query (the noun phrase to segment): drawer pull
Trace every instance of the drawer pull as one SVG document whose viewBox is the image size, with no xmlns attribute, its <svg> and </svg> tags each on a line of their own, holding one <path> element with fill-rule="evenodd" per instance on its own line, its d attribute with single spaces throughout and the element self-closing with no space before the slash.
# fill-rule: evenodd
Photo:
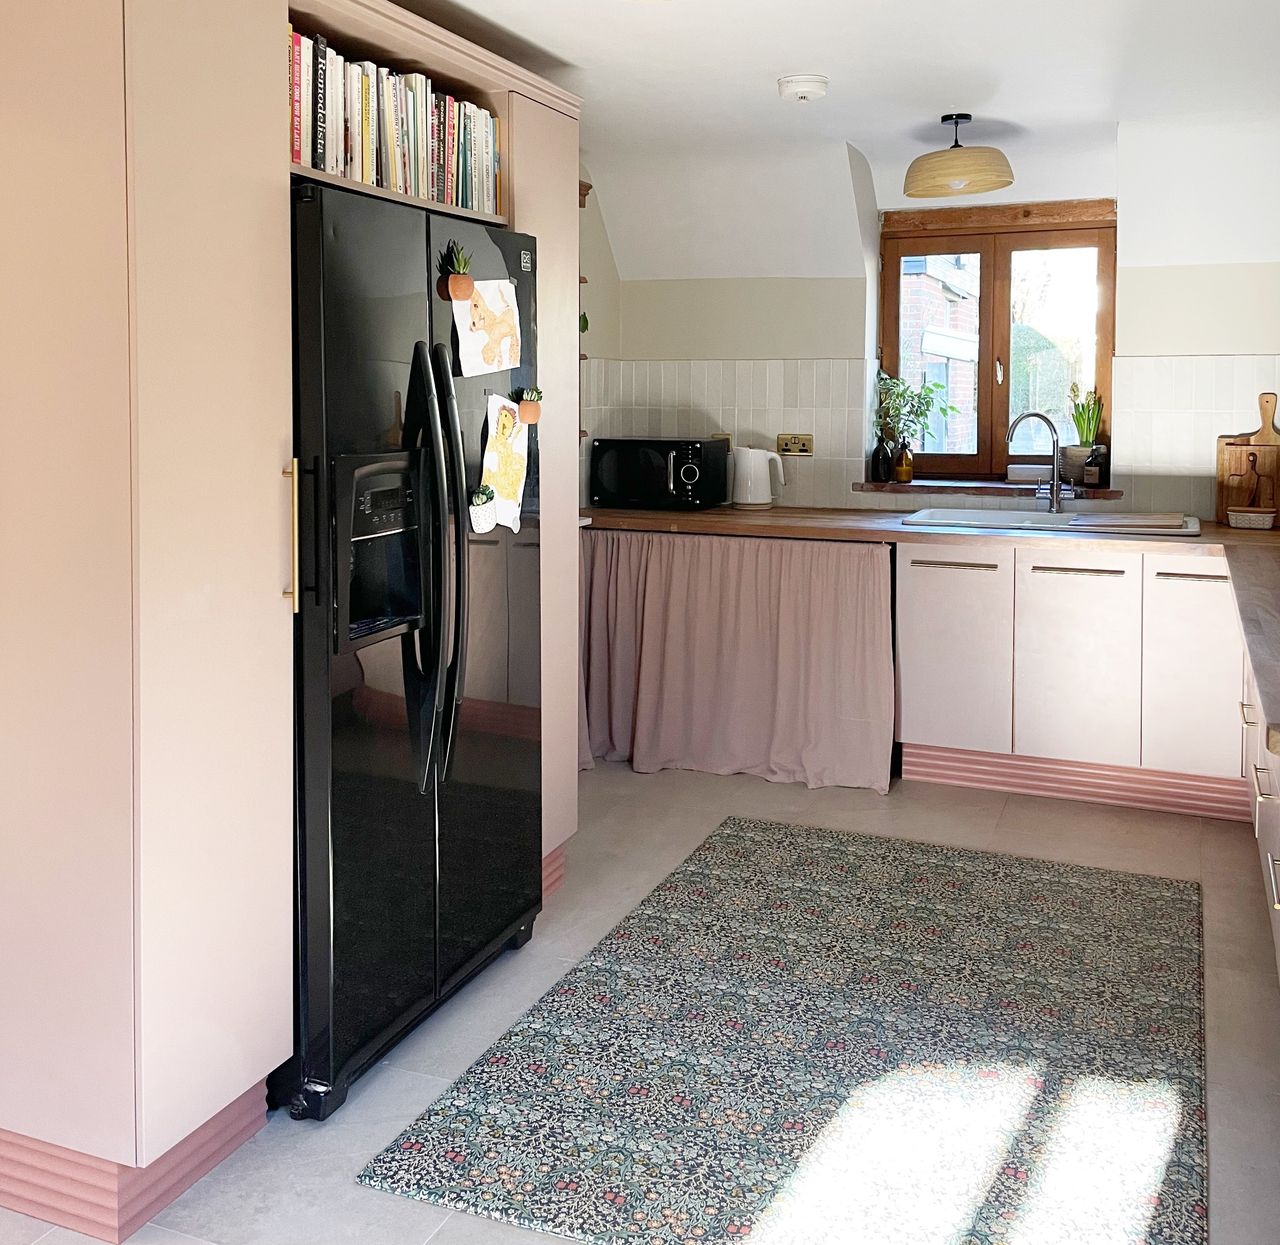
<svg viewBox="0 0 1280 1245">
<path fill-rule="evenodd" d="M 1258 727 L 1258 722 L 1249 720 L 1249 713 L 1253 706 L 1247 702 L 1239 701 L 1242 728 L 1252 729 Z"/>
<path fill-rule="evenodd" d="M 1156 580 L 1171 580 L 1212 583 L 1229 583 L 1230 579 L 1228 575 L 1201 573 L 1158 571 L 1155 575 Z"/>
<path fill-rule="evenodd" d="M 1126 573 L 1124 569 L 1110 568 L 1085 568 L 1033 565 L 1031 569 L 1033 573 L 1085 576 L 1108 577 L 1123 577 Z"/>
<path fill-rule="evenodd" d="M 1253 773 L 1253 783 L 1255 791 L 1255 797 L 1257 801 L 1272 801 L 1278 798 L 1276 794 L 1270 790 L 1270 771 L 1263 767 L 1256 764 L 1252 765 Z M 1266 785 L 1268 790 L 1263 791 L 1262 774 L 1266 774 Z"/>
<path fill-rule="evenodd" d="M 1268 871 L 1272 901 L 1272 906 L 1274 910 L 1280 911 L 1280 891 L 1278 891 L 1276 869 L 1278 862 L 1268 851 L 1267 855 Z"/>
<path fill-rule="evenodd" d="M 974 562 L 954 561 L 923 559 L 913 559 L 909 562 L 912 567 L 923 567 L 970 570 L 995 571 L 1000 569 L 998 564 Z"/>
</svg>

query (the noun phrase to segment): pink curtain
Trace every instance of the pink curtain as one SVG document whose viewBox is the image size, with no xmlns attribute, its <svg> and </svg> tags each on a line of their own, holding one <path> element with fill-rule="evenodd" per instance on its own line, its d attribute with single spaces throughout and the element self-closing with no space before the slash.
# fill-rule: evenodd
<svg viewBox="0 0 1280 1245">
<path fill-rule="evenodd" d="M 719 773 L 752 773 L 775 781 L 802 781 L 811 787 L 838 785 L 888 790 L 894 711 L 889 552 L 887 546 L 855 543 L 583 530 L 581 591 L 584 707 L 591 755 L 611 760 L 629 759 L 638 772 L 683 768 Z"/>
</svg>

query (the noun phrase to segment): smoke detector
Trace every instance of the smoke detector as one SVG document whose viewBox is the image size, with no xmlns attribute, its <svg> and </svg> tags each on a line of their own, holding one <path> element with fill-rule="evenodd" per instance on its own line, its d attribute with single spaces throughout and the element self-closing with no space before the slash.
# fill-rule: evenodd
<svg viewBox="0 0 1280 1245">
<path fill-rule="evenodd" d="M 806 102 L 822 98 L 827 94 L 829 81 L 825 75 L 790 75 L 778 78 L 778 88 L 781 98 L 801 102 Z"/>
</svg>

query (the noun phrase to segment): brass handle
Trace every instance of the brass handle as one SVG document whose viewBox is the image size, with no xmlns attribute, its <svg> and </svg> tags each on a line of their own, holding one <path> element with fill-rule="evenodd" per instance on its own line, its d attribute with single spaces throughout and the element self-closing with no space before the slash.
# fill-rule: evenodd
<svg viewBox="0 0 1280 1245">
<path fill-rule="evenodd" d="M 1242 728 L 1254 728 L 1259 724 L 1255 721 L 1249 721 L 1249 711 L 1254 707 L 1250 704 L 1242 701 L 1239 704 Z"/>
<path fill-rule="evenodd" d="M 292 612 L 296 615 L 300 609 L 299 544 L 300 480 L 299 459 L 293 458 L 288 466 L 282 469 L 282 476 L 291 480 L 291 535 L 290 558 L 291 563 L 290 586 L 283 591 L 282 595 L 291 600 Z"/>
<path fill-rule="evenodd" d="M 1269 790 L 1263 791 L 1261 778 L 1262 774 L 1267 773 L 1267 784 L 1270 788 L 1270 771 L 1254 763 L 1253 768 L 1253 782 L 1255 793 L 1255 800 L 1260 801 L 1272 801 L 1278 798 L 1274 792 Z"/>
<path fill-rule="evenodd" d="M 909 562 L 912 567 L 928 567 L 950 569 L 963 569 L 972 570 L 995 571 L 999 569 L 999 565 L 986 563 L 922 559 L 913 559 Z"/>
<path fill-rule="evenodd" d="M 1269 852 L 1267 853 L 1268 873 L 1272 897 L 1272 908 L 1280 912 L 1280 890 L 1278 892 L 1276 870 L 1277 861 Z"/>
<path fill-rule="evenodd" d="M 1124 569 L 1102 568 L 1082 568 L 1033 565 L 1031 569 L 1033 573 L 1086 576 L 1115 577 L 1123 577 L 1126 573 Z"/>
<path fill-rule="evenodd" d="M 1156 579 L 1228 584 L 1231 578 L 1227 575 L 1182 572 L 1159 571 L 1154 575 Z"/>
</svg>

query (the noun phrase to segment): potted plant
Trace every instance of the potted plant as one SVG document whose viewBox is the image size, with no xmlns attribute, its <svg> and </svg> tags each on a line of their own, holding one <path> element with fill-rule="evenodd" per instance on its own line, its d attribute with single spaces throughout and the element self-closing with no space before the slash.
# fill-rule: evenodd
<svg viewBox="0 0 1280 1245">
<path fill-rule="evenodd" d="M 483 534 L 493 530 L 497 523 L 496 504 L 494 490 L 488 484 L 481 484 L 471 494 L 469 510 L 472 527 L 477 534 Z"/>
<path fill-rule="evenodd" d="M 469 300 L 474 292 L 474 281 L 469 273 L 471 257 L 455 240 L 451 239 L 439 257 L 439 280 L 437 290 L 441 297 L 456 302 Z"/>
<path fill-rule="evenodd" d="M 520 422 L 531 426 L 539 422 L 541 413 L 542 390 L 536 388 L 517 388 L 510 393 L 510 401 L 517 403 Z"/>
<path fill-rule="evenodd" d="M 878 413 L 882 434 L 891 436 L 897 447 L 893 462 L 894 479 L 900 483 L 909 483 L 913 478 L 913 442 L 921 443 L 933 435 L 930 422 L 935 413 L 945 419 L 959 410 L 945 401 L 946 386 L 940 382 L 927 382 L 917 389 L 908 382 L 880 371 L 877 378 L 877 393 L 880 405 Z"/>
<path fill-rule="evenodd" d="M 1078 445 L 1061 447 L 1059 453 L 1061 477 L 1075 485 L 1082 485 L 1085 480 L 1085 465 L 1093 451 L 1098 438 L 1103 403 L 1095 389 L 1082 394 L 1078 383 L 1072 383 L 1069 391 L 1072 417 L 1078 436 Z"/>
</svg>

